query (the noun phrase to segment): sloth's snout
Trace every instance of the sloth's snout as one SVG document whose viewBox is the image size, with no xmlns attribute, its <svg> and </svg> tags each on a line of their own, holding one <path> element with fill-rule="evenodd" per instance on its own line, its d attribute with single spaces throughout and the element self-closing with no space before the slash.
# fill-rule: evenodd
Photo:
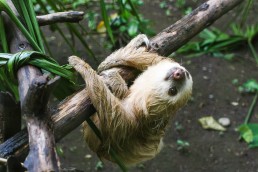
<svg viewBox="0 0 258 172">
<path fill-rule="evenodd" d="M 179 67 L 174 67 L 170 69 L 166 75 L 165 80 L 183 81 L 184 80 L 187 78 L 188 79 L 190 79 L 190 75 L 188 71 L 183 68 Z"/>
<path fill-rule="evenodd" d="M 172 73 L 172 78 L 175 80 L 183 80 L 185 77 L 185 71 L 183 69 L 179 68 L 175 68 Z"/>
</svg>

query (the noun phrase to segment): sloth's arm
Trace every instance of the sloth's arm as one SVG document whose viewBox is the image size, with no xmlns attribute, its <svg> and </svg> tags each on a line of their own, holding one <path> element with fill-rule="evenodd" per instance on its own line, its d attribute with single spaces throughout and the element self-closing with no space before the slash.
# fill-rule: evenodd
<svg viewBox="0 0 258 172">
<path fill-rule="evenodd" d="M 113 67 L 126 66 L 132 67 L 142 71 L 147 69 L 147 67 L 155 64 L 166 58 L 162 57 L 155 53 L 148 52 L 149 41 L 146 35 L 142 34 L 140 34 L 132 40 L 131 41 L 126 47 L 120 49 L 113 53 L 109 56 L 99 65 L 98 70 L 99 73 L 105 70 L 109 69 Z"/>
<path fill-rule="evenodd" d="M 83 78 L 85 81 L 87 90 L 92 103 L 98 113 L 98 114 L 101 124 L 102 127 L 105 127 L 105 132 L 112 132 L 116 129 L 122 129 L 119 127 L 126 127 L 126 126 L 131 119 L 127 118 L 132 115 L 127 115 L 128 112 L 125 109 L 118 98 L 113 95 L 104 83 L 102 79 L 100 77 L 89 65 L 79 58 L 75 56 L 71 56 L 70 58 L 69 56 L 69 62 Z"/>
<path fill-rule="evenodd" d="M 109 69 L 111 70 L 103 71 L 101 74 L 102 79 L 106 85 L 110 90 L 113 94 L 114 96 L 120 99 L 122 99 L 126 96 L 128 92 L 128 88 L 126 82 L 124 80 L 116 70 Z"/>
</svg>

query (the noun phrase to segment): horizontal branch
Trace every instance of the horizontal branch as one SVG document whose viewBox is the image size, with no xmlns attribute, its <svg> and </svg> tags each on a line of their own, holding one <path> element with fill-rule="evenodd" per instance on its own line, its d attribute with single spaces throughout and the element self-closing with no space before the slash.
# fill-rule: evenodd
<svg viewBox="0 0 258 172">
<path fill-rule="evenodd" d="M 82 20 L 84 15 L 84 12 L 78 11 L 70 11 L 66 12 L 59 12 L 45 15 L 39 16 L 37 16 L 37 20 L 40 26 L 50 25 L 53 24 L 67 22 L 74 23 L 78 22 Z"/>
<path fill-rule="evenodd" d="M 157 52 L 162 55 L 166 55 L 170 54 L 178 48 L 183 45 L 195 35 L 208 26 L 221 16 L 226 13 L 231 9 L 242 2 L 242 0 L 225 0 L 221 1 L 215 0 L 210 0 L 203 4 L 195 10 L 189 15 L 180 20 L 174 24 L 165 29 L 155 37 L 151 39 L 151 51 Z M 84 88 L 83 90 L 67 98 L 57 106 L 52 114 L 52 118 L 54 125 L 55 136 L 56 140 L 59 140 L 70 132 L 83 122 L 86 118 L 96 112 L 90 101 L 86 90 Z M 21 153 L 27 149 L 21 149 L 25 147 L 27 139 L 25 138 L 28 136 L 21 136 L 25 139 L 20 140 L 21 135 L 18 134 L 12 138 L 11 138 L 4 143 L 0 145 L 0 157 L 5 157 L 11 154 Z M 118 71 L 125 80 L 127 81 L 135 77 L 135 71 L 131 69 L 125 68 L 117 68 Z M 14 142 L 18 143 L 16 147 Z M 8 149 L 8 143 L 11 147 Z M 23 145 L 23 147 L 19 147 L 19 145 Z"/>
</svg>

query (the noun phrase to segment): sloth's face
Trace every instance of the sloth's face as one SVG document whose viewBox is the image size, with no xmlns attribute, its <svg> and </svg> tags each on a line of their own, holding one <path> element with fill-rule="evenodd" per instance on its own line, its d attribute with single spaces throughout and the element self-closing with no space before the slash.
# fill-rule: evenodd
<svg viewBox="0 0 258 172">
<path fill-rule="evenodd" d="M 161 62 L 156 65 L 150 67 L 137 79 L 136 84 L 138 81 L 139 85 L 144 85 L 144 87 L 142 91 L 146 93 L 152 94 L 159 99 L 167 101 L 172 104 L 176 104 L 180 107 L 184 105 L 191 96 L 192 90 L 192 85 L 193 83 L 192 78 L 190 74 L 184 67 L 177 63 L 172 61 L 165 61 Z"/>
</svg>

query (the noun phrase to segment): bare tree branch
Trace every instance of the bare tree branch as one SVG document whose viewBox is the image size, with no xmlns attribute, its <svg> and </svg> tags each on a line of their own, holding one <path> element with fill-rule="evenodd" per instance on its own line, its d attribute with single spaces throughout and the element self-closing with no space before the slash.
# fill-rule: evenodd
<svg viewBox="0 0 258 172">
<path fill-rule="evenodd" d="M 46 75 L 34 79 L 30 86 L 25 98 L 22 104 L 21 108 L 22 112 L 25 116 L 28 131 L 29 135 L 29 144 L 30 150 L 28 155 L 24 164 L 28 171 L 58 171 L 60 166 L 59 159 L 55 150 L 55 141 L 52 128 L 51 130 L 51 123 L 50 116 L 46 114 L 46 110 L 50 94 L 53 88 L 56 84 L 56 78 L 50 80 Z"/>
<path fill-rule="evenodd" d="M 37 20 L 40 26 L 43 26 L 53 24 L 67 22 L 74 23 L 78 22 L 82 20 L 84 15 L 84 12 L 78 11 L 70 11 L 66 12 L 60 12 L 44 15 L 41 16 L 37 16 Z"/>
</svg>

